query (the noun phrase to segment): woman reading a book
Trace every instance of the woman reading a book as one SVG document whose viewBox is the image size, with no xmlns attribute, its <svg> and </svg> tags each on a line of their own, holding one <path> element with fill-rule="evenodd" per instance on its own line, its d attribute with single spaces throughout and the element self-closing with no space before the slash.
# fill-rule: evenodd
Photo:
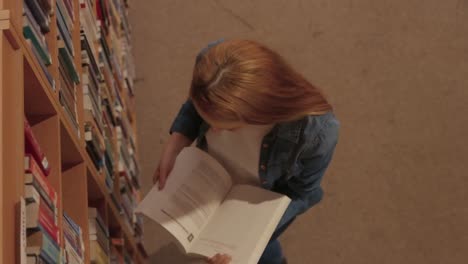
<svg viewBox="0 0 468 264">
<path fill-rule="evenodd" d="M 164 149 L 157 169 L 154 175 L 154 181 L 159 183 L 159 190 L 164 187 L 177 156 L 183 148 L 189 146 L 197 138 L 197 146 L 205 150 L 223 164 L 236 182 L 256 185 L 289 196 L 291 201 L 263 253 L 259 262 L 269 264 L 286 263 L 277 237 L 289 226 L 296 216 L 303 213 L 321 200 L 323 193 L 320 183 L 332 157 L 338 137 L 339 124 L 332 112 L 332 108 L 321 91 L 290 66 L 280 55 L 268 48 L 255 42 L 246 40 L 231 40 L 211 43 L 197 57 L 194 69 L 189 98 L 183 105 L 170 130 L 171 135 Z M 207 260 L 210 263 L 230 263 L 229 255 L 218 254 Z"/>
</svg>

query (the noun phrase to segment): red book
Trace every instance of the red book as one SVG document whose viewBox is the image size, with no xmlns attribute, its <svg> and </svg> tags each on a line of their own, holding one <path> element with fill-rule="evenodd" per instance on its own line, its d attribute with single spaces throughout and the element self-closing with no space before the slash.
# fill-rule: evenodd
<svg viewBox="0 0 468 264">
<path fill-rule="evenodd" d="M 54 220 L 55 219 L 55 215 L 53 211 L 47 206 L 43 199 L 42 198 L 39 207 L 39 221 L 38 221 L 40 225 L 50 236 L 58 245 L 60 245 L 59 236 L 59 230 Z"/>
<path fill-rule="evenodd" d="M 47 233 L 52 240 L 59 244 L 59 230 L 56 223 L 55 218 L 55 213 L 38 194 L 33 186 L 27 185 L 25 190 L 26 192 L 26 196 L 31 198 L 29 202 L 26 207 L 26 226 L 28 229 L 32 229 L 36 231 L 40 230 L 45 233 Z"/>
<path fill-rule="evenodd" d="M 54 189 L 50 184 L 46 177 L 34 158 L 33 158 L 31 154 L 26 154 L 25 159 L 25 167 L 24 167 L 26 174 L 25 178 L 26 183 L 30 182 L 37 181 L 40 188 L 35 187 L 44 199 L 49 201 L 46 201 L 51 205 L 57 208 L 57 194 Z M 31 177 L 27 174 L 31 174 L 34 179 L 28 179 Z"/>
<path fill-rule="evenodd" d="M 41 149 L 36 139 L 33 134 L 32 130 L 26 118 L 24 119 L 25 141 L 25 152 L 29 154 L 32 154 L 33 156 L 36 160 L 38 164 L 46 176 L 48 176 L 50 172 L 50 167 L 47 159 Z"/>
</svg>

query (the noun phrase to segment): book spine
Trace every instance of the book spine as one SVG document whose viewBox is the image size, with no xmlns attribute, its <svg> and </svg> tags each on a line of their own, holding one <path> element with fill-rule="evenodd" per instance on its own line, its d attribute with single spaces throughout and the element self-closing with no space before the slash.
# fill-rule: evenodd
<svg viewBox="0 0 468 264">
<path fill-rule="evenodd" d="M 65 239 L 68 240 L 68 241 L 78 254 L 81 258 L 83 256 L 82 251 L 83 253 L 82 247 L 81 232 L 76 232 L 68 222 L 68 221 L 65 220 L 64 229 L 63 227 Z"/>
<path fill-rule="evenodd" d="M 96 218 L 95 218 L 98 224 L 104 233 L 106 237 L 109 237 L 109 233 L 108 228 L 105 224 L 105 223 L 100 214 L 98 213 Z"/>
<path fill-rule="evenodd" d="M 74 259 L 75 264 L 76 263 L 81 263 L 82 261 L 82 257 L 78 254 L 73 246 L 73 245 L 70 244 L 69 241 L 65 241 L 65 252 L 66 250 L 68 257 Z"/>
<path fill-rule="evenodd" d="M 59 7 L 58 9 L 57 16 L 57 23 L 59 30 L 59 32 L 62 38 L 65 42 L 66 46 L 73 58 L 74 55 L 74 50 L 73 43 L 71 39 L 71 31 L 72 29 L 68 27 L 63 16 L 61 11 Z"/>
<path fill-rule="evenodd" d="M 77 245 L 76 238 L 73 233 L 70 232 L 67 228 L 68 227 L 64 227 L 64 243 L 66 244 L 70 244 L 70 246 L 76 250 L 77 250 L 78 246 Z"/>
<path fill-rule="evenodd" d="M 39 0 L 40 5 L 42 9 L 45 14 L 50 14 L 52 10 L 51 1 L 49 0 Z"/>
<path fill-rule="evenodd" d="M 60 244 L 59 241 L 59 230 L 54 221 L 53 214 L 47 206 L 41 201 L 40 205 L 39 206 L 39 224 L 42 229 L 47 232 L 51 239 L 58 244 Z"/>
<path fill-rule="evenodd" d="M 108 254 L 109 252 L 109 240 L 105 233 L 103 229 L 98 228 L 96 236 L 97 236 L 97 239 L 103 250 Z"/>
<path fill-rule="evenodd" d="M 43 33 L 48 33 L 50 30 L 49 23 L 50 25 L 50 19 L 42 10 L 40 6 L 36 0 L 24 0 L 29 7 L 38 24 L 39 24 Z"/>
<path fill-rule="evenodd" d="M 43 235 L 43 241 L 42 250 L 45 254 L 47 256 L 52 260 L 55 261 L 51 263 L 59 263 L 60 255 L 60 251 L 58 245 L 54 243 L 54 242 L 45 232 Z"/>
<path fill-rule="evenodd" d="M 73 22 L 69 12 L 66 7 L 63 1 L 64 0 L 56 0 L 57 9 L 58 9 L 65 21 L 67 26 L 70 30 L 73 30 L 74 26 L 73 27 Z"/>
<path fill-rule="evenodd" d="M 44 190 L 37 181 L 32 174 L 27 174 L 25 178 L 26 178 L 27 181 L 24 183 L 27 185 L 29 185 L 36 189 L 44 201 L 51 210 L 54 210 L 55 206 L 51 199 L 49 197 Z M 32 178 L 32 182 L 31 180 L 27 178 Z"/>
<path fill-rule="evenodd" d="M 67 231 L 65 233 L 64 231 L 65 237 L 68 242 L 73 248 L 78 255 L 79 256 L 82 258 L 84 256 L 83 251 L 84 253 L 83 246 L 81 236 L 80 234 L 77 234 L 72 231 L 71 232 L 71 227 L 67 227 Z"/>
<path fill-rule="evenodd" d="M 76 103 L 73 97 L 72 97 L 70 89 L 67 87 L 63 81 L 63 80 L 60 76 L 59 80 L 60 82 L 59 98 L 61 101 L 61 103 L 63 106 L 67 106 L 71 113 L 73 114 L 72 117 L 75 118 L 76 112 Z"/>
<path fill-rule="evenodd" d="M 72 59 L 70 58 L 72 57 L 68 51 L 65 47 L 60 47 L 59 50 L 60 55 L 62 58 L 63 59 L 65 68 L 72 79 L 77 85 L 80 81 L 80 79 L 77 73 Z"/>
<path fill-rule="evenodd" d="M 82 230 L 81 232 L 81 227 L 74 222 L 73 219 L 71 219 L 64 211 L 64 216 L 66 220 L 77 234 L 81 234 Z"/>
<path fill-rule="evenodd" d="M 72 20 L 75 21 L 75 16 L 73 10 L 74 10 L 74 6 L 73 1 L 68 0 L 64 0 L 64 3 L 68 12 L 70 15 Z"/>
<path fill-rule="evenodd" d="M 80 37 L 81 41 L 82 57 L 89 59 L 89 63 L 92 67 L 94 72 L 95 72 L 99 79 L 103 79 L 100 72 L 99 67 L 96 61 L 96 52 L 94 47 L 94 50 L 91 46 L 85 33 L 82 30 Z"/>
<path fill-rule="evenodd" d="M 55 91 L 56 87 L 55 86 L 55 81 L 50 73 L 47 68 L 47 67 L 43 61 L 37 50 L 30 39 L 26 39 L 27 43 L 30 47 L 32 51 L 34 56 L 39 64 L 49 83 L 52 89 Z"/>
<path fill-rule="evenodd" d="M 39 25 L 36 21 L 29 8 L 28 5 L 23 5 L 23 14 L 24 18 L 23 23 L 25 25 L 30 25 L 33 29 L 34 32 L 37 37 L 38 35 L 42 46 L 45 47 L 47 46 L 46 39 L 45 41 L 45 37 L 42 33 L 41 29 Z"/>
<path fill-rule="evenodd" d="M 39 166 L 39 165 L 31 155 L 26 154 L 25 159 L 29 162 L 28 167 L 24 169 L 27 173 L 31 173 L 33 177 L 33 181 L 37 181 L 40 188 L 38 188 L 39 193 L 44 192 L 43 197 L 46 201 L 49 200 L 51 205 L 56 208 L 57 204 L 57 194 L 53 188 L 48 181 L 46 177 L 43 172 Z"/>
<path fill-rule="evenodd" d="M 26 141 L 26 153 L 32 154 L 33 156 L 41 167 L 41 168 L 46 176 L 48 176 L 50 172 L 50 169 L 48 161 L 41 149 L 38 142 L 37 141 L 33 134 L 32 129 L 29 124 L 25 117 L 24 124 L 25 133 Z"/>
<path fill-rule="evenodd" d="M 37 260 L 36 264 L 40 264 L 38 263 L 44 264 L 58 263 L 54 261 L 54 258 L 50 257 L 45 251 L 41 251 L 39 257 L 38 255 L 36 260 Z"/>
</svg>

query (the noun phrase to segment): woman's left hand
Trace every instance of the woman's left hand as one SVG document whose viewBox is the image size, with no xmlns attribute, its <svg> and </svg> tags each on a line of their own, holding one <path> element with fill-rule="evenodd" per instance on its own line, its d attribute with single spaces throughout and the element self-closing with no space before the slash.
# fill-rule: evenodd
<svg viewBox="0 0 468 264">
<path fill-rule="evenodd" d="M 218 253 L 212 257 L 207 259 L 207 263 L 212 264 L 227 264 L 231 263 L 231 256 L 226 254 L 222 254 Z"/>
</svg>

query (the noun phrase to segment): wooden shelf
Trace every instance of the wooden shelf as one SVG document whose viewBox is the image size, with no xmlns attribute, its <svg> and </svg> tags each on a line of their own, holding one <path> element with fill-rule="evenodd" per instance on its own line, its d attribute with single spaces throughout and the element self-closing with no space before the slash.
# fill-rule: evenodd
<svg viewBox="0 0 468 264">
<path fill-rule="evenodd" d="M 53 89 L 22 33 L 22 1 L 14 0 L 0 0 L 0 8 L 7 8 L 11 10 L 8 33 L 2 34 L 0 41 L 0 83 L 3 96 L 0 100 L 0 107 L 6 111 L 0 116 L 0 146 L 1 150 L 0 157 L 0 206 L 2 214 L 13 216 L 15 207 L 23 193 L 23 183 L 24 133 L 23 120 L 26 116 L 40 145 L 49 161 L 52 170 L 48 178 L 60 198 L 58 207 L 60 217 L 64 210 L 82 228 L 85 247 L 85 264 L 90 262 L 89 250 L 88 205 L 98 205 L 104 212 L 105 218 L 110 227 L 120 232 L 137 263 L 144 263 L 144 259 L 139 250 L 131 231 L 125 224 L 106 187 L 104 174 L 96 169 L 86 150 L 86 143 L 84 139 L 84 117 L 82 87 L 77 85 L 77 104 L 78 132 L 59 101 L 58 92 Z M 16 244 L 3 242 L 16 240 L 15 227 L 15 219 L 11 217 L 1 217 L 0 226 L 4 232 L 0 234 L 0 263 L 19 263 L 15 250 Z M 54 63 L 47 68 L 56 81 L 58 80 L 58 50 L 56 41 L 57 29 L 56 23 L 51 23 L 51 31 L 46 38 Z M 134 105 L 118 78 L 116 82 L 121 93 L 122 100 L 125 105 Z M 75 44 L 76 54 L 80 54 L 80 39 L 79 30 L 74 30 L 72 38 Z M 77 71 L 81 73 L 81 56 L 75 56 Z M 130 113 L 129 124 L 135 129 L 135 113 Z M 62 217 L 59 218 L 58 228 L 62 230 Z M 119 179 L 118 171 L 115 170 L 115 184 Z M 79 10 L 75 10 L 75 17 L 79 17 Z M 78 0 L 75 0 L 75 7 L 79 6 Z M 119 193 L 116 198 L 121 199 Z M 50 21 L 55 21 L 53 16 Z"/>
</svg>

